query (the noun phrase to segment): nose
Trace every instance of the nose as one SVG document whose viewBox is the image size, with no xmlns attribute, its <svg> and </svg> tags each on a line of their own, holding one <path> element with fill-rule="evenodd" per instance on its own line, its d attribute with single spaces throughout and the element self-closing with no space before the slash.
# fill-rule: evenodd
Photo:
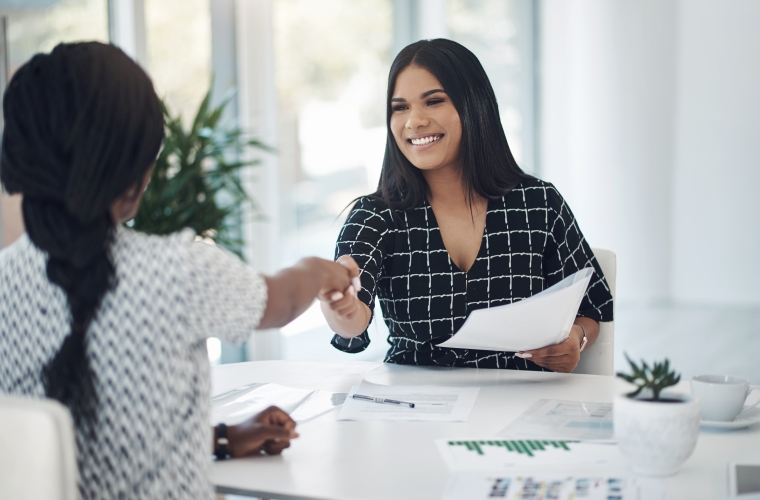
<svg viewBox="0 0 760 500">
<path fill-rule="evenodd" d="M 430 121 L 425 112 L 424 113 L 424 108 L 417 106 L 412 106 L 406 125 L 407 129 L 413 130 L 421 127 L 425 127 L 429 125 Z"/>
</svg>

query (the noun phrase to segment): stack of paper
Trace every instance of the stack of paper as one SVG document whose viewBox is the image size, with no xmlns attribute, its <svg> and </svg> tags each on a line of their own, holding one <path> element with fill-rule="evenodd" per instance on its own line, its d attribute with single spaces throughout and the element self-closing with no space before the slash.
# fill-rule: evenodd
<svg viewBox="0 0 760 500">
<path fill-rule="evenodd" d="M 363 380 L 360 385 L 352 388 L 338 416 L 338 420 L 364 420 L 421 421 L 450 422 L 455 421 L 466 421 L 474 404 L 479 391 L 478 387 L 413 386 L 393 386 L 374 384 Z M 390 400 L 414 404 L 413 408 L 405 404 L 386 404 L 353 398 L 354 394 L 373 398 Z"/>
<path fill-rule="evenodd" d="M 229 425 L 233 425 L 243 421 L 271 406 L 276 406 L 288 413 L 297 423 L 302 423 L 328 412 L 342 404 L 346 393 L 340 394 L 322 391 L 314 391 L 279 385 L 271 383 L 252 383 L 234 389 L 216 396 L 212 398 L 212 425 L 223 422 Z"/>
<path fill-rule="evenodd" d="M 459 330 L 452 338 L 440 344 L 438 347 L 475 349 L 499 351 L 526 351 L 560 343 L 568 336 L 594 270 L 586 267 L 549 288 L 533 296 L 515 303 L 473 311 Z"/>
</svg>

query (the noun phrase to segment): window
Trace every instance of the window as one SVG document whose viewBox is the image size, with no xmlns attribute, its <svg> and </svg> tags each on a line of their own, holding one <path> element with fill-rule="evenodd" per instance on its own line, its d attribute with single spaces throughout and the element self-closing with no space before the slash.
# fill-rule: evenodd
<svg viewBox="0 0 760 500">
<path fill-rule="evenodd" d="M 274 0 L 274 17 L 276 82 L 279 96 L 279 167 L 281 187 L 281 266 L 290 265 L 302 256 L 311 255 L 332 259 L 336 239 L 346 214 L 344 210 L 354 198 L 373 192 L 377 185 L 385 146 L 385 97 L 387 73 L 391 61 L 393 4 L 391 0 L 319 0 Z M 282 330 L 284 336 L 282 353 L 285 358 L 344 357 L 328 344 L 332 335 L 316 303 L 306 314 Z M 376 349 L 353 358 L 379 358 L 386 349 L 384 340 L 373 343 Z"/>
<path fill-rule="evenodd" d="M 479 59 L 489 77 L 498 101 L 502 123 L 512 152 L 518 164 L 526 171 L 536 173 L 534 129 L 534 99 L 533 10 L 534 6 L 532 0 L 447 0 L 447 20 L 449 37 L 470 49 Z"/>
<path fill-rule="evenodd" d="M 158 94 L 166 103 L 172 115 L 181 114 L 185 123 L 189 125 L 211 84 L 211 33 L 210 0 L 144 0 L 146 42 L 148 69 Z"/>
<path fill-rule="evenodd" d="M 7 17 L 6 31 L 9 78 L 14 74 L 16 70 L 36 53 L 51 51 L 58 43 L 88 40 L 108 41 L 108 17 L 106 0 L 0 0 L 0 15 Z M 9 245 L 24 233 L 20 207 L 20 197 L 0 194 L 0 248 Z"/>
</svg>

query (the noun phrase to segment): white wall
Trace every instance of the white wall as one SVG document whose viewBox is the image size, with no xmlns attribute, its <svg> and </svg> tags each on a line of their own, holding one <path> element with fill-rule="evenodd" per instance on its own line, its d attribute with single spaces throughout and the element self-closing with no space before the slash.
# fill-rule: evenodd
<svg viewBox="0 0 760 500">
<path fill-rule="evenodd" d="M 760 222 L 750 197 L 760 183 L 760 35 L 760 2 L 749 0 L 544 0 L 541 11 L 540 58 L 541 177 L 555 183 L 570 203 L 590 244 L 618 252 L 620 302 L 694 302 L 760 305 Z"/>
<path fill-rule="evenodd" d="M 540 15 L 540 119 L 541 129 L 540 176 L 554 183 L 569 202 L 585 235 L 593 246 L 611 249 L 618 253 L 619 298 L 623 301 L 660 300 L 667 298 L 669 286 L 671 175 L 672 168 L 674 19 L 675 7 L 672 2 L 657 0 L 544 0 Z"/>
<path fill-rule="evenodd" d="M 675 164 L 673 207 L 674 236 L 672 257 L 674 298 L 678 301 L 743 304 L 760 304 L 760 120 L 760 0 L 680 0 L 678 17 Z"/>
</svg>

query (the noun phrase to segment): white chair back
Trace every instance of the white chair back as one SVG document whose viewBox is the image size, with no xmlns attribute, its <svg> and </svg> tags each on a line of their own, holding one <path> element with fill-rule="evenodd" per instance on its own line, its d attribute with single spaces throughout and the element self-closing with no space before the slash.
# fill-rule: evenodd
<svg viewBox="0 0 760 500">
<path fill-rule="evenodd" d="M 68 410 L 61 404 L 53 400 L 0 396 L 0 498 L 19 500 L 75 500 L 79 498 L 77 486 L 77 463 L 73 423 Z"/>
<path fill-rule="evenodd" d="M 604 375 L 614 375 L 614 322 L 600 322 L 600 332 L 596 342 L 582 353 L 580 362 L 573 373 Z M 591 248 L 604 274 L 613 298 L 613 310 L 616 285 L 616 254 L 609 250 Z"/>
</svg>

